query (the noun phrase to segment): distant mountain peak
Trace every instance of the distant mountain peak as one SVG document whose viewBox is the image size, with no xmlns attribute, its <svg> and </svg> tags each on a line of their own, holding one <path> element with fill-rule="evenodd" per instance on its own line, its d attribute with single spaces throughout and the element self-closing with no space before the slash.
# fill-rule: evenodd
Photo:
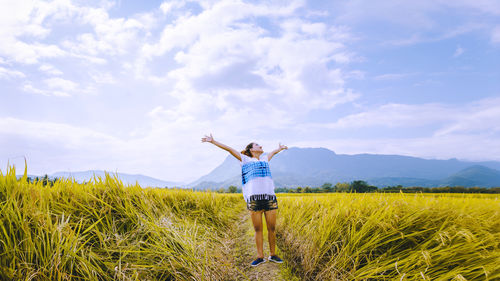
<svg viewBox="0 0 500 281">
<path fill-rule="evenodd" d="M 375 183 L 380 187 L 391 185 L 416 186 L 434 186 L 448 184 L 453 184 L 465 186 L 480 184 L 480 186 L 500 186 L 500 182 L 495 176 L 500 168 L 500 162 L 467 162 L 454 159 L 448 160 L 425 159 L 411 156 L 368 154 L 357 154 L 353 155 L 337 154 L 333 151 L 322 147 L 291 147 L 276 155 L 271 161 L 270 166 L 276 187 L 319 186 L 326 182 L 334 183 L 341 182 L 349 182 L 355 180 L 362 180 Z M 229 154 L 222 163 L 208 174 L 187 186 L 201 189 L 225 187 L 232 185 L 241 186 L 241 169 L 236 159 Z M 486 179 L 482 181 L 470 180 L 470 178 L 477 178 L 479 174 Z M 453 182 L 447 181 L 450 176 L 457 176 Z"/>
<path fill-rule="evenodd" d="M 485 187 L 483 186 L 491 187 L 495 186 L 500 187 L 500 171 L 481 165 L 476 164 L 463 169 L 449 177 L 444 180 L 441 185 L 444 186 L 474 186 Z"/>
<path fill-rule="evenodd" d="M 50 175 L 51 178 L 72 178 L 79 182 L 89 181 L 95 177 L 104 177 L 105 173 L 107 173 L 111 176 L 116 176 L 125 184 L 134 184 L 139 183 L 140 186 L 145 187 L 149 186 L 152 187 L 171 187 L 184 185 L 181 183 L 165 181 L 147 176 L 139 174 L 131 174 L 119 173 L 110 171 L 98 170 L 86 170 L 88 171 L 62 172 L 57 172 Z"/>
<path fill-rule="evenodd" d="M 493 170 L 485 166 L 481 165 L 473 165 L 471 166 L 470 166 L 462 170 L 463 171 L 490 171 Z"/>
</svg>

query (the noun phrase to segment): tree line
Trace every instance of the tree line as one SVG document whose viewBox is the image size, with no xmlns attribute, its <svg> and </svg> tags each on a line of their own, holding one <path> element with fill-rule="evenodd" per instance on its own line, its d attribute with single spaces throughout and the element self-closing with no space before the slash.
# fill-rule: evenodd
<svg viewBox="0 0 500 281">
<path fill-rule="evenodd" d="M 322 193 L 345 192 L 361 193 L 378 192 L 393 193 L 397 192 L 410 193 L 491 193 L 496 194 L 500 193 L 500 187 L 494 187 L 490 188 L 478 187 L 449 186 L 441 187 L 404 187 L 401 185 L 378 188 L 377 186 L 369 185 L 366 181 L 356 180 L 355 181 L 338 183 L 334 185 L 328 182 L 319 187 L 310 187 L 310 186 L 291 188 L 283 187 L 275 188 L 275 193 Z M 231 184 L 227 189 L 221 187 L 215 191 L 220 193 L 241 193 L 241 189 Z"/>
<path fill-rule="evenodd" d="M 33 183 L 42 182 L 43 187 L 44 186 L 53 186 L 54 184 L 58 179 L 56 178 L 50 178 L 47 174 L 42 177 L 37 177 L 39 176 L 33 177 L 27 177 L 27 181 L 30 183 Z"/>
</svg>

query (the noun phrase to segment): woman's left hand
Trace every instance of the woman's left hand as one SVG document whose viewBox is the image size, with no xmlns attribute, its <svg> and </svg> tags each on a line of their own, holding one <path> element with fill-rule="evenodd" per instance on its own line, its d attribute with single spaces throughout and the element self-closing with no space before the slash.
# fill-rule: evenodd
<svg viewBox="0 0 500 281">
<path fill-rule="evenodd" d="M 288 149 L 288 147 L 284 145 L 283 146 L 280 142 L 279 144 L 279 149 L 282 150 Z"/>
</svg>

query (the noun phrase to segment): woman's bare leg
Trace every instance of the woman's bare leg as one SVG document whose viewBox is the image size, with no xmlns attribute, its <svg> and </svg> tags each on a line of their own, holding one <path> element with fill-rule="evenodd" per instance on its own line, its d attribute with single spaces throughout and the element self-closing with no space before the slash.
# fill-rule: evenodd
<svg viewBox="0 0 500 281">
<path fill-rule="evenodd" d="M 255 238 L 257 249 L 257 258 L 264 258 L 263 251 L 263 234 L 262 215 L 263 211 L 250 211 L 251 215 L 251 217 L 255 232 Z"/>
<path fill-rule="evenodd" d="M 273 256 L 275 255 L 275 243 L 276 239 L 275 232 L 276 219 L 277 211 L 276 209 L 272 210 L 266 211 L 264 213 L 266 221 L 266 223 L 268 234 L 268 238 L 270 251 L 270 255 Z"/>
</svg>

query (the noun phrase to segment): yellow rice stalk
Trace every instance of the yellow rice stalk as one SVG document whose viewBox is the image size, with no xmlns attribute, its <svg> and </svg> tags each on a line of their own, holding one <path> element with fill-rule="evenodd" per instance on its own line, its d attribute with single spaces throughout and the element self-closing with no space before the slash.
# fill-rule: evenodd
<svg viewBox="0 0 500 281">
<path fill-rule="evenodd" d="M 29 183 L 26 176 L 17 180 L 14 168 L 9 168 L 6 174 L 0 173 L 0 280 L 219 280 L 224 278 L 224 271 L 219 268 L 216 260 L 206 258 L 206 251 L 220 247 L 220 234 L 236 219 L 235 209 L 241 209 L 242 199 L 237 195 L 145 188 L 136 185 L 126 187 L 115 177 L 95 178 L 91 183 L 81 184 L 68 179 L 56 181 L 53 186 L 43 186 L 42 182 Z"/>
<path fill-rule="evenodd" d="M 277 233 L 279 246 L 290 267 L 305 280 L 495 280 L 500 279 L 500 205 L 497 195 L 459 195 L 385 194 L 336 194 L 302 196 L 279 195 L 280 206 Z"/>
</svg>

